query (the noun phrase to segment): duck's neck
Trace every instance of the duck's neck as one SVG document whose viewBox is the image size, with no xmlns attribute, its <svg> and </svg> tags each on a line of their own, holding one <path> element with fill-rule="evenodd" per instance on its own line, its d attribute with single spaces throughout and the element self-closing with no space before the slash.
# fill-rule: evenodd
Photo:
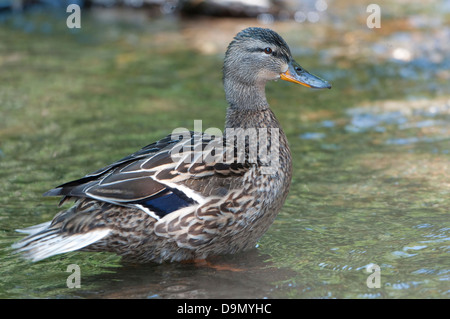
<svg viewBox="0 0 450 319">
<path fill-rule="evenodd" d="M 231 107 L 238 107 L 241 109 L 265 109 L 269 107 L 266 99 L 265 92 L 265 82 L 261 83 L 247 83 L 232 79 L 224 78 L 224 87 L 227 100 Z"/>
<path fill-rule="evenodd" d="M 255 84 L 250 85 L 237 81 L 225 79 L 224 83 L 226 98 L 229 104 L 228 110 L 227 111 L 226 128 L 247 128 L 252 127 L 256 128 L 263 127 L 271 127 L 278 126 L 278 122 L 275 118 L 269 107 L 265 94 L 265 83 L 259 85 Z"/>
<path fill-rule="evenodd" d="M 267 160 L 270 159 L 270 167 L 275 169 L 275 171 L 265 171 L 269 174 L 277 174 L 281 179 L 280 185 L 289 186 L 292 167 L 291 155 L 286 136 L 274 114 L 269 107 L 265 95 L 264 86 L 247 86 L 243 85 L 240 89 L 236 84 L 231 87 L 226 88 L 226 94 L 229 105 L 227 112 L 224 137 L 229 138 L 234 142 L 237 133 L 242 139 L 242 136 L 247 137 L 251 140 L 255 141 L 258 147 L 258 152 L 257 159 L 264 163 L 268 164 Z M 266 154 L 267 148 L 264 152 L 264 145 L 270 149 L 270 154 Z M 263 153 L 264 157 L 260 157 Z M 237 131 L 236 129 L 243 129 Z"/>
<path fill-rule="evenodd" d="M 243 109 L 228 107 L 226 119 L 225 128 L 242 129 L 246 130 L 252 128 L 256 129 L 265 128 L 277 128 L 282 132 L 280 125 L 274 114 L 270 108 L 267 108 L 263 110 Z"/>
</svg>

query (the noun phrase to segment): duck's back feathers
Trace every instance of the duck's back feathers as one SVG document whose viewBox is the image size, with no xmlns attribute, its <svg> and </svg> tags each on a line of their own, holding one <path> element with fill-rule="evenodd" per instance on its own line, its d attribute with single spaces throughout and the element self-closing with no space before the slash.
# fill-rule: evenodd
<svg viewBox="0 0 450 319">
<path fill-rule="evenodd" d="M 110 175 L 112 171 L 113 171 L 120 166 L 125 166 L 129 164 L 137 161 L 144 158 L 151 157 L 156 154 L 163 149 L 167 148 L 172 145 L 179 142 L 180 140 L 173 139 L 171 135 L 170 135 L 154 143 L 150 144 L 138 151 L 96 171 L 86 175 L 82 178 L 69 182 L 62 184 L 55 188 L 44 193 L 44 196 L 59 196 L 63 195 L 68 196 L 71 191 L 81 185 L 85 185 L 93 181 L 97 181 L 105 177 L 105 175 Z"/>
<path fill-rule="evenodd" d="M 63 184 L 45 193 L 46 196 L 64 196 L 62 202 L 70 198 L 89 198 L 116 205 L 137 208 L 146 212 L 156 219 L 160 218 L 174 211 L 191 205 L 205 203 L 205 197 L 217 191 L 217 183 L 211 183 L 210 178 L 222 179 L 232 176 L 241 176 L 250 168 L 250 163 L 238 163 L 234 153 L 229 163 L 224 163 L 223 145 L 227 143 L 224 138 L 186 131 L 184 135 L 170 135 L 159 141 L 143 148 L 139 151 L 103 168 L 85 176 L 80 179 Z M 212 149 L 213 144 L 222 146 L 221 151 L 217 152 L 221 148 Z"/>
</svg>

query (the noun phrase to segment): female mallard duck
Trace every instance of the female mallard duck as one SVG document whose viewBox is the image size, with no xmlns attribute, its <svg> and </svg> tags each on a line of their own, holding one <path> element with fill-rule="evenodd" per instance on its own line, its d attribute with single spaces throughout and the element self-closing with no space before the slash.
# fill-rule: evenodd
<svg viewBox="0 0 450 319">
<path fill-rule="evenodd" d="M 209 256 L 236 252 L 252 248 L 273 222 L 286 198 L 291 180 L 291 155 L 286 138 L 265 97 L 265 85 L 267 81 L 280 79 L 297 83 L 313 88 L 332 88 L 327 82 L 307 72 L 295 62 L 285 41 L 273 30 L 258 28 L 248 28 L 238 33 L 227 49 L 224 64 L 224 88 L 229 105 L 226 117 L 226 129 L 224 137 L 192 132 L 180 132 L 172 134 L 102 169 L 48 191 L 45 195 L 63 196 L 62 202 L 71 198 L 75 199 L 74 206 L 57 214 L 52 221 L 20 230 L 29 235 L 13 246 L 31 260 L 36 261 L 58 254 L 77 250 L 114 252 L 129 260 L 137 262 L 155 262 L 203 259 Z"/>
</svg>

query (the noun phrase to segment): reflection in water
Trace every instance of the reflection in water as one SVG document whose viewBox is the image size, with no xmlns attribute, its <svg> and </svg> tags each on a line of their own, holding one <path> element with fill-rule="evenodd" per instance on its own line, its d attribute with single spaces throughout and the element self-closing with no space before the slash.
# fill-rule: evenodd
<svg viewBox="0 0 450 319">
<path fill-rule="evenodd" d="M 271 298 L 276 297 L 278 287 L 274 283 L 286 281 L 295 274 L 290 269 L 279 269 L 273 266 L 271 262 L 267 262 L 268 256 L 261 255 L 256 249 L 246 253 L 232 256 L 222 256 L 209 259 L 207 263 L 202 261 L 156 265 L 140 265 L 124 264 L 119 268 L 105 269 L 107 272 L 84 279 L 85 284 L 94 286 L 94 289 L 81 291 L 81 296 L 85 297 L 106 298 L 154 298 L 177 299 L 206 298 L 247 298 L 251 296 L 255 298 Z"/>
</svg>

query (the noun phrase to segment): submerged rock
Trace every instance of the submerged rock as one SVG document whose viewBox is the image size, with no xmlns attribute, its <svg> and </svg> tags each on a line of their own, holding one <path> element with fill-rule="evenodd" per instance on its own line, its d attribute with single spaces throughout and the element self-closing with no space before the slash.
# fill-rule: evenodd
<svg viewBox="0 0 450 319">
<path fill-rule="evenodd" d="M 180 1 L 180 9 L 183 13 L 190 14 L 198 14 L 216 16 L 232 16 L 255 17 L 262 13 L 268 13 L 273 10 L 273 6 L 270 0 L 219 0 L 208 0 L 192 1 L 186 0 L 184 1 Z"/>
</svg>

